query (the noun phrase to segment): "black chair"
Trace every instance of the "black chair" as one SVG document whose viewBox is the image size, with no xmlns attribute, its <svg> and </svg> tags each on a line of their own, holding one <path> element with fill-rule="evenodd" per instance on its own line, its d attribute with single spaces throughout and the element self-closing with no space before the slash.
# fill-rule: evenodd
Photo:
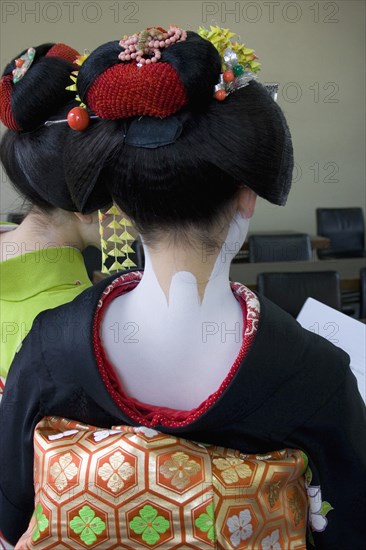
<svg viewBox="0 0 366 550">
<path fill-rule="evenodd" d="M 294 317 L 298 315 L 307 298 L 311 297 L 337 310 L 341 310 L 341 301 L 340 280 L 339 273 L 335 271 L 320 271 L 313 272 L 260 273 L 257 278 L 257 290 L 290 314 Z"/>
<path fill-rule="evenodd" d="M 366 320 L 366 267 L 360 270 L 360 310 L 359 315 L 360 319 L 365 320 Z"/>
<path fill-rule="evenodd" d="M 307 234 L 295 233 L 294 234 L 276 235 L 264 235 L 254 234 L 249 237 L 249 262 L 267 262 L 290 261 L 304 261 L 312 259 L 312 250 L 310 237 Z"/>
<path fill-rule="evenodd" d="M 366 256 L 365 249 L 365 230 L 363 213 L 361 208 L 318 208 L 316 211 L 317 233 L 318 235 L 326 237 L 330 239 L 330 247 L 326 249 L 317 250 L 319 259 L 345 258 L 360 257 Z"/>
</svg>

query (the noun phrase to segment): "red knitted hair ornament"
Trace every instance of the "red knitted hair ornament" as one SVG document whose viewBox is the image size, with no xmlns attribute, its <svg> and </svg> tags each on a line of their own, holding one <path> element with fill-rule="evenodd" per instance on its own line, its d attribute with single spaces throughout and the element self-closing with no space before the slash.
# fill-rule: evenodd
<svg viewBox="0 0 366 550">
<path fill-rule="evenodd" d="M 80 55 L 78 51 L 72 48 L 65 44 L 61 43 L 57 43 L 51 47 L 49 51 L 47 52 L 46 57 L 59 57 L 71 63 L 75 63 L 76 58 Z"/>
<path fill-rule="evenodd" d="M 3 124 L 8 128 L 15 131 L 20 129 L 17 124 L 13 116 L 11 109 L 11 97 L 13 89 L 13 77 L 12 73 L 3 76 L 0 80 L 0 119 Z"/>
<path fill-rule="evenodd" d="M 134 63 L 125 63 L 112 66 L 99 76 L 89 88 L 86 99 L 88 105 L 99 117 L 112 120 L 142 115 L 156 117 L 166 117 L 178 111 L 188 102 L 187 94 L 176 70 L 168 63 L 161 62 L 139 67 Z"/>
<path fill-rule="evenodd" d="M 0 80 L 0 120 L 7 128 L 16 131 L 21 131 L 22 129 L 17 123 L 12 113 L 11 104 L 11 99 L 14 85 L 13 82 L 13 76 L 11 72 L 10 74 L 4 75 Z M 73 64 L 79 54 L 76 50 L 62 43 L 54 44 L 47 53 L 45 57 L 59 57 Z"/>
</svg>

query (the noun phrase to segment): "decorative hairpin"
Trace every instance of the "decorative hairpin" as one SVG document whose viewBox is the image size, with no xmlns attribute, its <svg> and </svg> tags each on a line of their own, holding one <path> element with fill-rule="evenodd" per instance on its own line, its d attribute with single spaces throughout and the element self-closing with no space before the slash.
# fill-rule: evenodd
<svg viewBox="0 0 366 550">
<path fill-rule="evenodd" d="M 215 87 L 215 98 L 220 101 L 224 100 L 228 94 L 249 84 L 249 82 L 257 78 L 256 74 L 260 69 L 260 63 L 256 61 L 257 57 L 252 49 L 247 48 L 245 45 L 231 40 L 236 34 L 227 29 L 223 29 L 217 26 L 210 26 L 210 30 L 200 27 L 197 32 L 203 38 L 211 42 L 217 49 L 222 59 L 222 71 L 219 82 Z"/>
<path fill-rule="evenodd" d="M 30 47 L 25 54 L 15 60 L 16 68 L 12 71 L 13 77 L 13 83 L 15 84 L 21 80 L 24 76 L 32 64 L 34 60 L 36 51 L 33 47 Z"/>
<path fill-rule="evenodd" d="M 64 123 L 68 123 L 71 129 L 78 131 L 82 131 L 86 129 L 89 125 L 91 119 L 96 119 L 100 118 L 96 115 L 90 115 L 86 109 L 81 107 L 75 107 L 70 110 L 66 119 L 51 120 L 47 120 L 44 124 L 44 126 L 51 126 L 55 124 Z"/>
<path fill-rule="evenodd" d="M 129 232 L 128 228 L 132 226 L 131 222 L 122 215 L 117 205 L 114 202 L 113 205 L 105 210 L 98 210 L 99 222 L 99 231 L 101 240 L 102 258 L 102 272 L 108 274 L 114 271 L 120 271 L 137 266 L 129 256 L 135 252 L 130 245 L 135 239 Z M 107 267 L 107 260 L 113 258 L 113 263 Z"/>
<path fill-rule="evenodd" d="M 86 105 L 82 102 L 80 97 L 77 93 L 77 79 L 79 71 L 77 70 L 71 72 L 70 78 L 73 83 L 65 88 L 65 89 L 76 93 L 75 100 L 80 102 L 80 106 L 74 107 L 69 111 L 66 119 L 56 120 L 49 120 L 45 122 L 45 126 L 50 126 L 54 124 L 63 123 L 67 122 L 71 129 L 78 131 L 83 131 L 89 126 L 91 118 L 92 119 L 100 118 L 95 115 L 90 115 Z M 83 64 L 90 54 L 89 50 L 84 50 L 84 54 L 76 57 L 74 63 L 80 67 Z"/>
<path fill-rule="evenodd" d="M 186 39 L 187 35 L 186 31 L 175 26 L 170 25 L 169 30 L 166 30 L 161 27 L 150 27 L 136 34 L 129 36 L 125 36 L 118 44 L 125 49 L 118 56 L 121 61 L 129 61 L 134 60 L 141 67 L 146 64 L 155 63 L 159 61 L 161 57 L 161 50 L 173 44 Z"/>
<path fill-rule="evenodd" d="M 95 116 L 90 116 L 86 106 L 81 100 L 80 96 L 76 93 L 75 100 L 80 102 L 80 106 L 75 107 L 69 111 L 67 119 L 61 122 L 67 122 L 72 129 L 78 131 L 83 131 L 89 126 L 91 118 L 99 118 Z M 77 92 L 77 79 L 79 71 L 72 71 L 70 77 L 73 83 L 65 89 L 73 92 Z M 85 61 L 90 54 L 89 50 L 84 50 L 84 54 L 77 57 L 74 63 L 80 67 Z M 51 125 L 53 121 L 49 121 Z"/>
<path fill-rule="evenodd" d="M 270 95 L 274 100 L 275 101 L 277 101 L 278 92 L 279 88 L 279 83 L 265 83 L 264 86 Z"/>
</svg>

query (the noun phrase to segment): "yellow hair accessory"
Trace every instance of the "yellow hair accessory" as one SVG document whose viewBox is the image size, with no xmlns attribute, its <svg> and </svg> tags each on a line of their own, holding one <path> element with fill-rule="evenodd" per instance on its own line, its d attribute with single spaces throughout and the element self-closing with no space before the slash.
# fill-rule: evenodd
<svg viewBox="0 0 366 550">
<path fill-rule="evenodd" d="M 101 239 L 102 261 L 102 273 L 110 274 L 115 271 L 122 271 L 136 266 L 130 256 L 134 251 L 129 243 L 135 240 L 128 230 L 132 225 L 130 221 L 122 215 L 117 205 L 113 204 L 110 208 L 105 211 L 98 210 L 99 222 L 99 230 Z M 109 257 L 113 258 L 113 262 L 111 266 L 107 267 L 106 262 Z"/>
<path fill-rule="evenodd" d="M 235 34 L 228 29 L 223 29 L 217 26 L 210 26 L 210 31 L 200 26 L 197 32 L 203 38 L 211 42 L 220 54 L 222 63 L 222 70 L 219 81 L 216 85 L 214 97 L 219 101 L 223 101 L 232 92 L 246 86 L 258 77 L 254 74 L 260 70 L 260 63 L 256 61 L 257 57 L 252 49 L 246 48 L 245 44 L 241 44 L 237 42 L 231 42 Z"/>
<path fill-rule="evenodd" d="M 77 79 L 79 71 L 72 71 L 70 77 L 73 83 L 73 84 L 67 87 L 66 86 L 66 90 L 77 92 Z M 80 68 L 90 54 L 89 50 L 84 50 L 84 54 L 76 57 L 78 58 L 73 62 L 78 65 L 79 65 Z M 76 95 L 75 99 L 80 102 L 80 107 L 86 108 L 86 106 L 81 100 L 79 96 L 80 95 Z"/>
<path fill-rule="evenodd" d="M 224 29 L 217 26 L 210 26 L 210 30 L 200 26 L 197 33 L 203 38 L 211 42 L 215 46 L 223 60 L 223 70 L 225 70 L 224 56 L 227 49 L 231 50 L 236 54 L 239 65 L 243 65 L 244 69 L 255 73 L 259 71 L 261 67 L 260 63 L 256 61 L 257 57 L 254 50 L 246 47 L 245 44 L 241 44 L 238 42 L 232 42 L 232 38 L 237 34 L 228 29 Z"/>
</svg>

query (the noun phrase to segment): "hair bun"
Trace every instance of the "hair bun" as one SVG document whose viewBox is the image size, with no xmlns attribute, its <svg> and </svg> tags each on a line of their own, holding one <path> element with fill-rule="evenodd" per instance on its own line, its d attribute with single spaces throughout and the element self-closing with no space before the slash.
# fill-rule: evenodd
<svg viewBox="0 0 366 550">
<path fill-rule="evenodd" d="M 220 55 L 211 43 L 193 32 L 188 32 L 186 39 L 175 43 L 161 50 L 161 61 L 140 66 L 134 61 L 120 61 L 119 54 L 124 51 L 118 42 L 110 42 L 99 47 L 90 55 L 80 69 L 77 84 L 80 97 L 99 117 L 112 120 L 141 116 L 167 117 L 177 112 L 187 105 L 192 108 L 208 104 L 213 98 L 215 85 L 219 80 L 221 69 Z"/>
<path fill-rule="evenodd" d="M 15 63 L 16 59 L 24 54 L 26 50 L 21 53 L 8 64 L 0 81 L 0 119 L 7 128 L 16 131 L 23 130 L 27 131 L 32 130 L 58 111 L 63 106 L 74 98 L 65 88 L 70 82 L 70 74 L 73 69 L 73 63 L 79 54 L 76 50 L 62 43 L 56 44 L 43 44 L 35 48 L 36 52 L 34 60 L 27 73 L 14 85 L 12 72 L 16 67 Z"/>
<path fill-rule="evenodd" d="M 204 105 L 209 103 L 212 99 L 214 95 L 214 87 L 219 81 L 222 61 L 218 52 L 211 42 L 202 38 L 196 32 L 187 31 L 187 39 L 163 50 L 160 61 L 168 63 L 175 68 L 186 90 L 188 98 L 188 102 L 191 107 Z"/>
</svg>

